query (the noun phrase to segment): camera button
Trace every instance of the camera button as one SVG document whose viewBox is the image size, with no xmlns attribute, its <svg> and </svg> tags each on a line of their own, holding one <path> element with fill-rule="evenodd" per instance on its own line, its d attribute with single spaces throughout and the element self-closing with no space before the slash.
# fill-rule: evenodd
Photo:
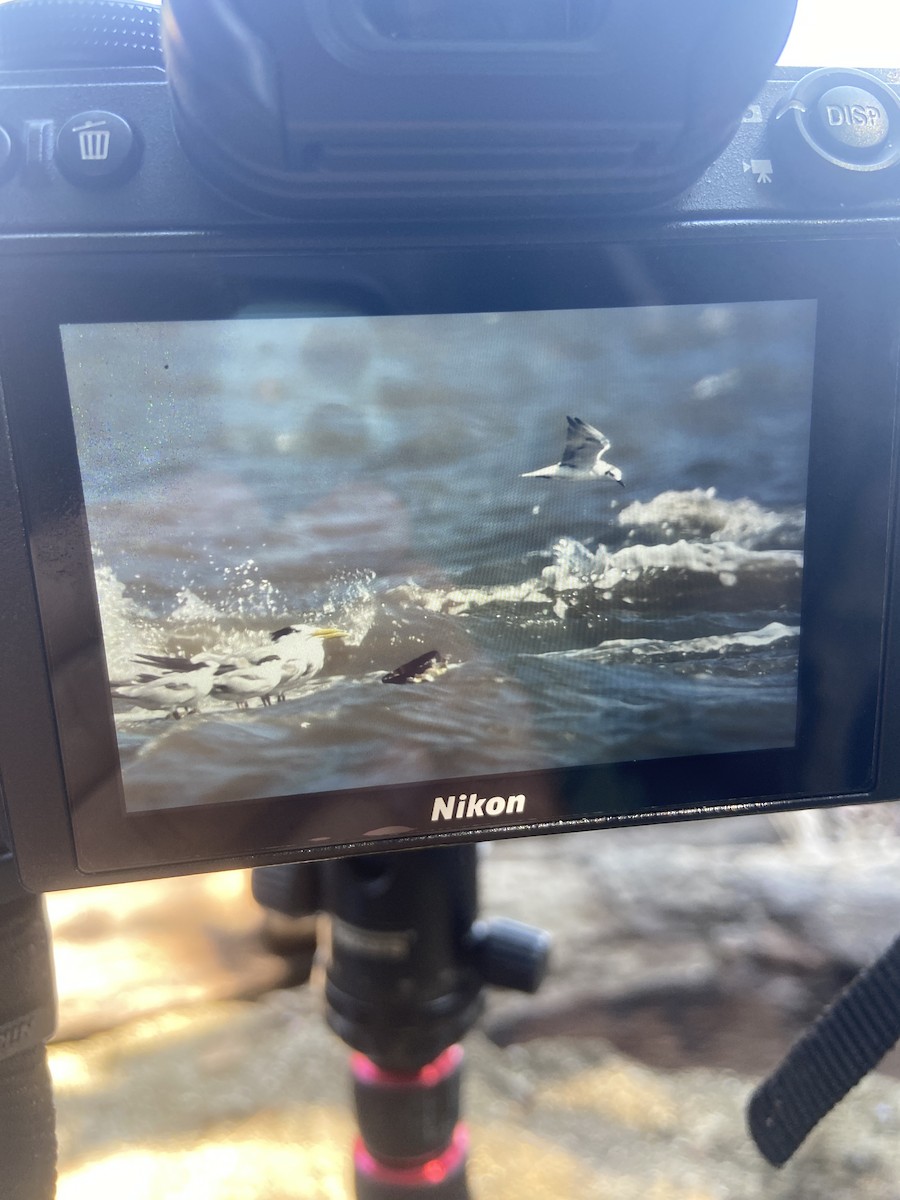
<svg viewBox="0 0 900 1200">
<path fill-rule="evenodd" d="M 890 132 L 890 121 L 886 108 L 877 97 L 870 92 L 857 86 L 841 85 L 828 90 L 818 100 L 817 110 L 823 134 L 838 148 L 865 151 L 880 147 L 887 139 Z"/>
<path fill-rule="evenodd" d="M 80 113 L 66 121 L 58 131 L 56 147 L 56 162 L 61 172 L 71 183 L 81 187 L 105 187 L 119 184 L 136 170 L 139 156 L 137 137 L 125 118 L 99 109 Z"/>
<path fill-rule="evenodd" d="M 846 202 L 896 198 L 900 168 L 900 98 L 885 82 L 867 72 L 847 69 L 820 69 L 804 75 L 774 111 L 768 128 L 772 153 L 779 169 L 783 166 L 798 186 Z"/>
</svg>

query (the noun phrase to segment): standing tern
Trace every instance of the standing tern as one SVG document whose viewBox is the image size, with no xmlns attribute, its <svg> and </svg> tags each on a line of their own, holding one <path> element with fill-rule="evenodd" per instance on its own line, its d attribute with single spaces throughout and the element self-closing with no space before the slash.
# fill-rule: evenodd
<svg viewBox="0 0 900 1200">
<path fill-rule="evenodd" d="M 169 710 L 167 715 L 177 719 L 188 712 L 197 711 L 198 702 L 210 694 L 218 664 L 205 661 L 181 665 L 160 675 L 142 674 L 132 681 L 111 682 L 111 693 L 113 697 L 149 710 Z"/>
<path fill-rule="evenodd" d="M 347 637 L 347 632 L 337 627 L 317 627 L 305 625 L 283 627 L 270 635 L 271 646 L 282 661 L 282 676 L 278 690 L 278 700 L 284 700 L 286 691 L 309 680 L 321 671 L 325 660 L 324 640 Z"/>
<path fill-rule="evenodd" d="M 215 662 L 218 670 L 214 692 L 218 695 L 228 694 L 227 682 L 223 677 L 236 670 L 246 671 L 250 668 L 277 660 L 280 664 L 280 677 L 275 688 L 266 693 L 265 705 L 270 703 L 272 694 L 280 701 L 285 700 L 287 691 L 309 680 L 321 671 L 325 659 L 324 640 L 349 636 L 346 631 L 332 626 L 290 625 L 270 633 L 268 642 L 237 654 L 220 655 L 206 653 L 205 657 Z M 136 662 L 173 672 L 192 669 L 195 660 L 181 657 L 142 654 L 136 656 Z M 273 667 L 267 666 L 260 679 L 265 682 L 273 673 Z M 249 680 L 245 680 L 247 686 L 252 686 Z"/>
<path fill-rule="evenodd" d="M 278 655 L 271 654 L 252 662 L 245 658 L 222 664 L 217 668 L 212 688 L 214 695 L 233 700 L 240 709 L 247 709 L 251 699 L 259 697 L 265 707 L 271 705 L 272 694 L 279 688 L 282 671 L 282 663 Z"/>
<path fill-rule="evenodd" d="M 522 477 L 553 478 L 574 481 L 588 481 L 600 479 L 610 479 L 623 486 L 621 469 L 602 460 L 611 444 L 608 438 L 596 428 L 578 418 L 567 416 L 567 438 L 562 458 L 559 462 L 531 472 L 523 473 Z"/>
</svg>

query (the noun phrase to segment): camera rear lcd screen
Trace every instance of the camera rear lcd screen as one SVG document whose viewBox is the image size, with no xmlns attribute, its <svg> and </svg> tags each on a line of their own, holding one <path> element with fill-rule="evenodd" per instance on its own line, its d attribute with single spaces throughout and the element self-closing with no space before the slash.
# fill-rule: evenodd
<svg viewBox="0 0 900 1200">
<path fill-rule="evenodd" d="M 62 333 L 127 812 L 600 764 L 793 747 L 796 741 L 801 590 L 816 308 L 814 301 L 780 300 L 729 304 L 402 316 L 330 316 L 63 326 Z"/>
</svg>

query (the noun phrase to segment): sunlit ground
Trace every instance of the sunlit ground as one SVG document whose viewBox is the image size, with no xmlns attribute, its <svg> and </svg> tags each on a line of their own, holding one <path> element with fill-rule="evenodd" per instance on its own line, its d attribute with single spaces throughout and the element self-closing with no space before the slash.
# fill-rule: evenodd
<svg viewBox="0 0 900 1200">
<path fill-rule="evenodd" d="M 758 1075 L 781 1054 L 765 1016 L 795 1004 L 799 986 L 832 945 L 886 942 L 900 927 L 900 806 L 782 819 L 774 834 L 763 819 L 592 835 L 531 839 L 496 846 L 481 867 L 484 910 L 547 924 L 556 939 L 555 969 L 537 998 L 494 995 L 484 1026 L 531 1040 L 502 1049 L 477 1032 L 469 1036 L 465 1110 L 472 1130 L 471 1191 L 482 1200 L 789 1200 L 895 1200 L 900 1168 L 900 1082 L 895 1075 L 873 1075 L 813 1134 L 795 1161 L 778 1173 L 761 1160 L 744 1131 L 744 1105 Z M 247 891 L 247 875 L 236 873 L 49 896 L 58 959 L 63 1031 L 92 1034 L 51 1047 L 60 1143 L 60 1200 L 335 1200 L 352 1195 L 349 1166 L 353 1132 L 343 1046 L 326 1030 L 316 987 L 267 990 L 283 968 L 256 938 L 260 917 Z M 760 894 L 736 901 L 757 877 L 766 891 L 783 878 L 787 925 L 759 918 Z M 736 981 L 743 992 L 720 1012 L 718 988 Z M 662 913 L 670 924 L 652 932 Z M 733 895 L 730 880 L 746 878 Z"/>
<path fill-rule="evenodd" d="M 309 997 L 282 993 L 258 1005 L 222 1004 L 145 1020 L 87 1041 L 53 1048 L 50 1061 L 60 1109 L 62 1175 L 58 1200 L 95 1200 L 127 1194 L 130 1200 L 272 1200 L 307 1197 L 337 1200 L 350 1194 L 349 1153 L 354 1131 L 345 1101 L 344 1051 L 323 1032 Z M 700 1200 L 714 1193 L 667 1177 L 659 1152 L 678 1130 L 678 1082 L 656 1080 L 651 1072 L 592 1044 L 580 1052 L 554 1050 L 555 1068 L 530 1051 L 501 1052 L 477 1041 L 469 1051 L 474 1063 L 469 1091 L 475 1146 L 471 1171 L 485 1197 L 515 1197 L 656 1197 L 660 1200 Z M 611 1132 L 657 1143 L 656 1164 L 637 1178 L 632 1166 L 612 1161 L 608 1169 L 587 1168 L 578 1146 L 559 1132 L 586 1118 L 598 1122 L 601 1132 L 593 1137 L 602 1153 Z M 731 1082 L 734 1105 L 740 1102 L 740 1084 Z"/>
<path fill-rule="evenodd" d="M 127 1195 L 130 1200 L 336 1200 L 352 1195 L 348 1163 L 354 1129 L 341 1099 L 343 1052 L 323 1047 L 311 1013 L 293 1029 L 289 1005 L 283 1000 L 248 1012 L 240 1005 L 197 1012 L 188 1018 L 139 1024 L 91 1045 L 55 1049 L 52 1056 L 63 1125 L 61 1200 L 100 1200 Z M 504 1053 L 475 1040 L 468 1099 L 474 1146 L 471 1168 L 474 1195 L 486 1200 L 717 1200 L 729 1196 L 799 1195 L 771 1190 L 770 1173 L 744 1143 L 740 1117 L 747 1085 L 739 1079 L 694 1072 L 662 1078 L 591 1040 L 574 1048 L 546 1043 Z M 884 1087 L 867 1084 L 866 1112 L 884 1104 Z M 816 1177 L 831 1164 L 827 1148 L 818 1155 Z"/>
</svg>

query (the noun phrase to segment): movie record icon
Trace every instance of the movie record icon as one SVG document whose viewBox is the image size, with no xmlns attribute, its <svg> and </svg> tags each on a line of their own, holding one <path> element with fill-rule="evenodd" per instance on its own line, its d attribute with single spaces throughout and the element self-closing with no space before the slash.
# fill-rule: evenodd
<svg viewBox="0 0 900 1200">
<path fill-rule="evenodd" d="M 93 110 L 80 113 L 66 121 L 58 132 L 56 160 L 60 170 L 71 183 L 81 187 L 106 187 L 120 183 L 136 169 L 138 161 L 138 140 L 130 124 L 123 117 L 101 110 Z"/>
</svg>

